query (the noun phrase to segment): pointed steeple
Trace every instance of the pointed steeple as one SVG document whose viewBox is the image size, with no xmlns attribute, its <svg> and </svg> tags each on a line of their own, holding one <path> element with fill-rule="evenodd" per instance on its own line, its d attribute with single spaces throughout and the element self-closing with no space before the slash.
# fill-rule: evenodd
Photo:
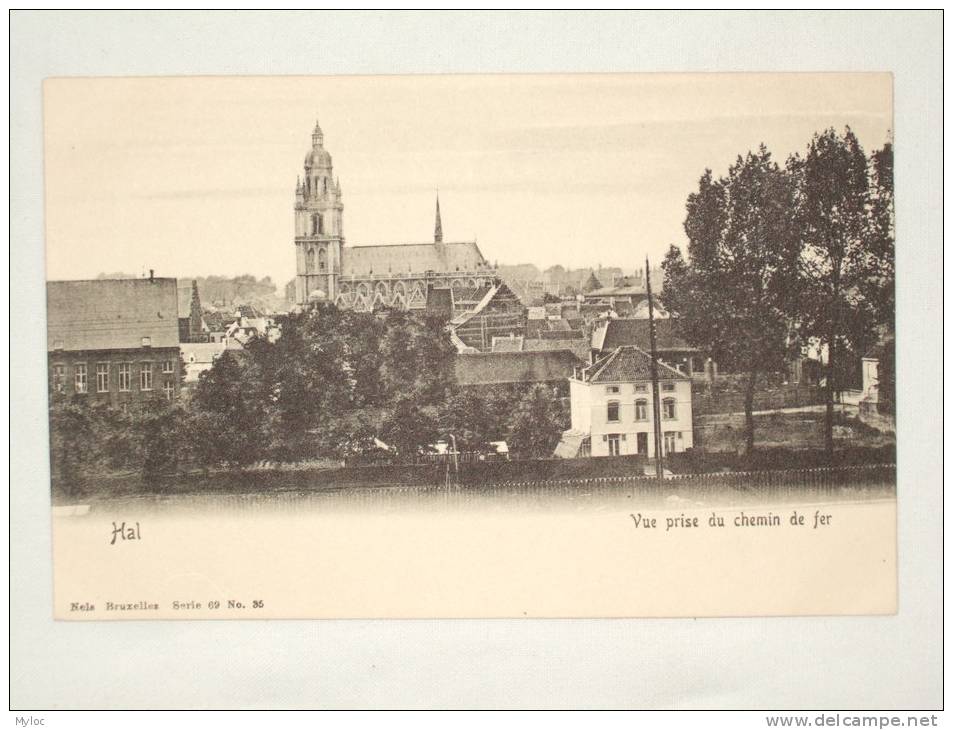
<svg viewBox="0 0 953 730">
<path fill-rule="evenodd" d="M 439 201 L 439 192 L 436 198 L 436 213 L 435 218 L 434 241 L 436 243 L 442 243 L 443 241 L 442 226 Z"/>
<path fill-rule="evenodd" d="M 197 284 L 197 280 L 193 279 L 191 285 L 191 296 L 189 318 L 189 333 L 188 337 L 190 342 L 201 342 L 203 335 L 203 312 Z"/>
</svg>

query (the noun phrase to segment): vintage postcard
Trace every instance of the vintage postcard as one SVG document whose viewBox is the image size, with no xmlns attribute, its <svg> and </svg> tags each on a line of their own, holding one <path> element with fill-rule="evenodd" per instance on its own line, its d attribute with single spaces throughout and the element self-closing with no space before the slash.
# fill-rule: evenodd
<svg viewBox="0 0 953 730">
<path fill-rule="evenodd" d="M 893 77 L 882 73 L 772 73 L 314 77 L 52 78 L 44 83 L 48 375 L 55 618 L 68 620 L 431 617 L 643 617 L 892 614 L 897 609 L 893 119 Z"/>
</svg>

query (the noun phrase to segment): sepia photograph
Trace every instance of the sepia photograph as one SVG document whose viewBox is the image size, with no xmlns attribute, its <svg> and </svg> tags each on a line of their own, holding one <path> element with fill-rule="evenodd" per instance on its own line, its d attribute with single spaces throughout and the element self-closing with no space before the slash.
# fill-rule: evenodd
<svg viewBox="0 0 953 730">
<path fill-rule="evenodd" d="M 643 721 L 654 727 L 939 727 L 943 708 L 943 12 L 917 10 L 127 10 L 10 10 L 9 61 L 9 718 L 16 727 L 220 727 L 303 724 L 318 710 L 336 727 L 365 722 L 364 711 L 414 712 L 413 725 L 426 728 L 429 711 L 496 711 L 494 722 L 526 725 L 521 712 L 581 711 L 598 728 Z"/>
<path fill-rule="evenodd" d="M 767 615 L 889 613 L 896 609 L 893 131 L 891 74 L 750 74 L 436 75 L 432 76 L 47 79 L 44 94 L 50 460 L 56 615 L 60 619 Z M 609 575 L 634 571 L 640 581 L 603 585 Z"/>
</svg>

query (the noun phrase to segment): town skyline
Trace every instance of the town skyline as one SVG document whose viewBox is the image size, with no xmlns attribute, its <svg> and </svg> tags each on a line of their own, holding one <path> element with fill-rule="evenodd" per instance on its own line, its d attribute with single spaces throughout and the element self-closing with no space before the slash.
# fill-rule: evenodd
<svg viewBox="0 0 953 730">
<path fill-rule="evenodd" d="M 121 79 L 49 80 L 46 84 L 46 170 L 48 279 L 87 278 L 113 271 L 175 275 L 269 276 L 280 287 L 294 276 L 292 208 L 295 182 L 315 118 L 320 120 L 343 192 L 345 238 L 349 246 L 433 240 L 434 200 L 439 189 L 445 241 L 476 241 L 488 261 L 510 266 L 638 269 L 648 253 L 655 267 L 671 244 L 683 245 L 684 202 L 707 167 L 722 175 L 738 155 L 765 143 L 781 165 L 791 153 L 803 152 L 814 131 L 850 125 L 867 150 L 887 142 L 892 124 L 890 74 L 612 74 L 534 76 Z"/>
</svg>

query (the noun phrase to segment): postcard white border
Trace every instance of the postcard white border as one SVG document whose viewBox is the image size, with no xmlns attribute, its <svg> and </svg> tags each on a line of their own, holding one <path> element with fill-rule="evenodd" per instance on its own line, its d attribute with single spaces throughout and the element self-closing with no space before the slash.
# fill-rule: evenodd
<svg viewBox="0 0 953 730">
<path fill-rule="evenodd" d="M 941 349 L 942 131 L 942 15 L 938 12 L 719 12 L 565 13 L 282 13 L 16 11 L 10 19 L 11 39 L 11 645 L 11 701 L 13 708 L 144 707 L 815 707 L 935 708 L 941 704 Z M 891 71 L 895 73 L 898 247 L 899 496 L 900 612 L 894 617 L 671 620 L 332 621 L 54 623 L 52 619 L 45 367 L 41 80 L 52 75 L 283 74 L 640 71 L 747 71 Z"/>
</svg>

